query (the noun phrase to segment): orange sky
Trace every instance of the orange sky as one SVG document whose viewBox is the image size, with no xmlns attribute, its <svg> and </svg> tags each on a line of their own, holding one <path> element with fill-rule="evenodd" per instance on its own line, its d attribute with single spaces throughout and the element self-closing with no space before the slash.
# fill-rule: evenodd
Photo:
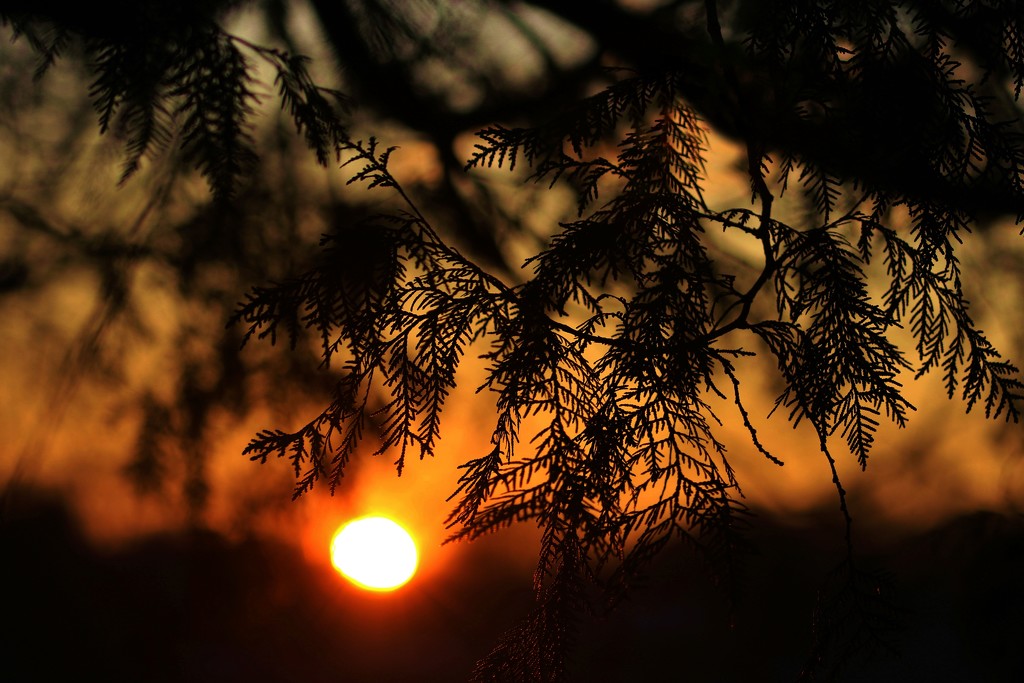
<svg viewBox="0 0 1024 683">
<path fill-rule="evenodd" d="M 172 486 L 164 495 L 138 497 L 120 474 L 134 433 L 136 416 L 101 384 L 61 375 L 59 368 L 94 312 L 95 282 L 86 275 L 72 273 L 27 301 L 9 297 L 0 303 L 5 322 L 0 331 L 0 377 L 0 434 L 7 435 L 0 449 L 0 481 L 56 488 L 71 495 L 89 532 L 99 539 L 112 540 L 183 523 L 182 503 Z M 455 548 L 437 549 L 446 532 L 443 524 L 460 463 L 487 452 L 493 419 L 486 400 L 471 392 L 480 383 L 470 374 L 466 392 L 453 397 L 435 459 L 411 463 L 404 477 L 396 478 L 388 455 L 354 468 L 334 499 L 318 493 L 290 503 L 291 475 L 286 461 L 257 466 L 240 454 L 257 429 L 281 427 L 271 415 L 253 414 L 240 423 L 225 423 L 215 436 L 209 468 L 212 494 L 206 519 L 212 527 L 226 532 L 265 531 L 298 541 L 314 556 L 325 547 L 335 527 L 349 515 L 391 513 L 413 529 L 423 548 L 424 573 L 459 551 Z M 835 450 L 857 519 L 881 518 L 908 526 L 926 526 L 946 516 L 973 509 L 1019 510 L 1024 498 L 1024 461 L 1020 428 L 985 422 L 979 413 L 964 418 L 959 400 L 948 401 L 935 377 L 908 386 L 908 395 L 918 409 L 905 433 L 884 426 L 867 472 L 862 473 L 837 440 Z M 750 411 L 767 446 L 787 463 L 781 470 L 752 452 L 729 404 L 720 413 L 731 418 L 725 438 L 751 507 L 794 514 L 836 502 L 826 463 L 805 430 L 792 430 L 780 414 L 765 422 L 773 397 L 766 392 L 769 368 L 750 366 L 746 381 Z M 114 163 L 104 173 L 86 172 L 90 181 L 52 210 L 91 219 L 104 209 L 128 223 L 138 196 L 113 188 L 117 169 Z M 182 313 L 167 293 L 154 284 L 146 294 L 154 336 L 137 360 L 137 380 L 158 383 L 161 354 L 173 352 L 164 333 Z M 750 196 L 742 177 L 729 171 L 739 151 L 722 139 L 713 138 L 708 198 L 711 204 L 741 204 Z M 1019 280 L 1010 279 L 987 291 L 1006 290 L 1008 295 L 981 302 L 995 310 L 986 328 L 995 344 L 1008 347 L 1018 326 L 998 323 L 1000 313 L 1013 321 L 1021 294 Z M 403 147 L 394 157 L 398 179 L 436 180 L 436 162 L 430 150 L 417 140 L 393 140 Z M 533 535 L 526 529 L 505 534 L 510 556 L 533 562 L 519 541 Z M 86 154 L 75 174 L 97 168 L 97 158 L 111 160 L 111 147 L 98 143 L 93 155 Z M 966 250 L 967 272 L 986 273 L 985 252 Z M 548 220 L 561 202 L 556 192 L 552 204 L 533 219 Z M 21 323 L 46 310 L 44 328 Z M 13 240 L 11 224 L 0 222 L 0 238 Z M 311 417 L 319 408 L 311 403 L 303 412 Z M 737 337 L 734 343 L 751 345 L 751 340 Z M 1021 249 L 1019 237 L 1011 248 Z"/>
<path fill-rule="evenodd" d="M 323 553 L 335 528 L 348 517 L 372 513 L 389 514 L 408 524 L 423 548 L 423 571 L 428 573 L 459 549 L 438 547 L 445 536 L 446 497 L 454 490 L 458 464 L 487 452 L 494 419 L 485 397 L 468 392 L 457 395 L 450 405 L 435 458 L 410 462 L 403 477 L 396 477 L 389 454 L 357 460 L 334 498 L 321 491 L 290 502 L 291 472 L 286 461 L 253 464 L 240 452 L 258 428 L 285 427 L 267 415 L 256 415 L 219 433 L 208 471 L 213 491 L 206 519 L 212 527 L 230 534 L 260 531 L 299 541 L 310 557 Z M 908 396 L 919 407 L 905 432 L 884 425 L 866 472 L 861 472 L 837 438 L 834 448 L 856 518 L 863 522 L 876 517 L 910 527 L 924 527 L 951 515 L 975 509 L 1016 510 L 1024 498 L 1024 462 L 1018 430 L 1015 441 L 1006 425 L 986 421 L 980 413 L 964 417 L 958 400 L 948 401 L 934 377 L 908 385 Z M 183 523 L 182 507 L 173 486 L 163 495 L 139 497 L 120 474 L 133 433 L 131 416 L 110 414 L 117 402 L 89 384 L 75 388 L 63 419 L 50 419 L 52 373 L 43 358 L 22 365 L 32 376 L 22 374 L 15 359 L 28 357 L 23 345 L 18 352 L 5 354 L 3 372 L 9 380 L 0 398 L 0 430 L 12 436 L 0 461 L 4 480 L 66 490 L 77 504 L 87 530 L 98 539 L 112 540 Z M 787 463 L 779 469 L 751 450 L 731 403 L 716 406 L 727 425 L 723 434 L 749 505 L 765 511 L 797 514 L 836 503 L 826 463 L 804 428 L 793 430 L 779 414 L 766 421 L 772 396 L 759 390 L 767 378 L 764 368 L 748 361 L 740 372 L 747 372 L 748 407 L 765 445 Z M 530 529 L 503 534 L 511 556 L 530 564 L 532 558 L 515 539 L 533 539 Z M 17 340 L 7 335 L 8 349 Z"/>
</svg>

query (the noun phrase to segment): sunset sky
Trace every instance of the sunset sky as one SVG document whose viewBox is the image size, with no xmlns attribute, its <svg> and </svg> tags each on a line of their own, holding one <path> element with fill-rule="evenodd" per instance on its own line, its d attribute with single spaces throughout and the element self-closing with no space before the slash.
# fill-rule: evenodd
<svg viewBox="0 0 1024 683">
<path fill-rule="evenodd" d="M 447 407 L 435 456 L 408 462 L 402 477 L 370 433 L 333 496 L 323 487 L 292 500 L 295 476 L 287 460 L 252 463 L 242 450 L 261 429 L 298 429 L 324 408 L 337 369 L 320 369 L 316 337 L 299 340 L 297 349 L 253 339 L 240 351 L 243 326 L 224 327 L 250 288 L 295 276 L 317 257 L 317 239 L 337 222 L 389 207 L 389 200 L 346 185 L 346 170 L 318 167 L 280 113 L 269 84 L 254 134 L 264 161 L 234 217 L 211 210 L 206 182 L 171 161 L 151 164 L 120 185 L 124 149 L 114 135 L 100 135 L 88 96 L 89 75 L 72 58 L 59 62 L 38 82 L 31 79 L 37 56 L 5 26 L 0 51 L 0 207 L 0 538 L 17 565 L 3 593 L 24 625 L 13 647 L 24 648 L 39 634 L 109 680 L 129 680 L 135 666 L 162 670 L 147 680 L 459 681 L 531 607 L 539 530 L 525 523 L 470 543 L 444 543 L 461 465 L 492 450 L 496 395 L 476 389 L 484 382 L 483 343 L 470 349 Z M 708 398 L 724 423 L 721 433 L 753 519 L 754 579 L 730 623 L 728 600 L 685 549 L 673 544 L 622 608 L 585 623 L 576 665 L 582 680 L 650 680 L 672 667 L 642 654 L 676 649 L 693 663 L 694 680 L 789 680 L 809 644 L 815 584 L 842 555 L 840 503 L 813 430 L 789 423 L 784 408 L 769 417 L 781 385 L 772 360 L 741 359 L 747 406 L 761 442 L 786 464 L 778 468 L 755 450 L 731 399 Z M 905 394 L 916 408 L 905 431 L 883 422 L 865 472 L 836 434 L 833 446 L 860 542 L 871 561 L 884 557 L 912 606 L 936 609 L 911 619 L 903 673 L 921 674 L 935 643 L 952 642 L 946 674 L 984 655 L 984 639 L 999 626 L 967 608 L 997 598 L 985 586 L 1013 579 L 1007 568 L 1020 566 L 1024 493 L 1024 429 L 947 398 L 940 374 L 916 380 L 907 372 Z M 524 186 L 520 177 L 491 168 L 447 189 L 441 155 L 432 140 L 370 110 L 356 113 L 359 130 L 393 146 L 392 172 L 424 198 L 443 191 L 487 194 L 526 228 L 505 234 L 502 246 L 518 265 L 576 209 L 566 187 Z M 991 342 L 1018 365 L 1024 362 L 1023 240 L 1008 221 L 987 228 L 960 251 L 967 293 Z M 332 567 L 331 540 L 345 521 L 370 515 L 388 516 L 408 530 L 419 549 L 417 573 L 406 584 L 387 594 L 359 590 Z M 493 16 L 475 49 L 498 85 L 528 91 L 544 68 L 521 31 Z M 750 202 L 742 147 L 710 129 L 706 200 L 717 207 Z M 523 13 L 561 65 L 583 62 L 596 48 L 592 38 L 534 9 Z M 464 112 L 483 94 L 436 64 L 422 76 Z M 324 59 L 329 50 L 305 2 L 295 4 L 291 23 L 304 51 Z M 259 12 L 237 16 L 234 29 L 256 43 L 267 39 Z M 759 258 L 759 244 L 709 235 L 739 260 Z M 473 152 L 472 130 L 451 140 L 462 162 Z M 754 335 L 733 331 L 724 345 L 758 350 Z M 75 675 L 75 665 L 56 660 L 40 664 L 52 676 Z M 529 437 L 545 417 L 525 420 L 521 448 L 531 448 Z M 868 667 L 855 680 L 893 680 Z M 497 275 L 511 284 L 528 276 L 522 271 Z M 806 209 L 782 200 L 780 216 Z M 960 541 L 978 553 L 951 551 Z M 661 3 L 633 3 L 636 13 Z"/>
</svg>

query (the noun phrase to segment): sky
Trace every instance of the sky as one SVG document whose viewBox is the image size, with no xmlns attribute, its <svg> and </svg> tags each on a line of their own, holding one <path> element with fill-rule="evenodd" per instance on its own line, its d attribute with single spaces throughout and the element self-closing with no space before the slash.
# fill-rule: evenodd
<svg viewBox="0 0 1024 683">
<path fill-rule="evenodd" d="M 167 177 L 154 168 L 118 188 L 118 146 L 96 135 L 89 108 L 71 94 L 81 78 L 72 67 L 53 71 L 30 98 L 23 54 L 14 52 L 0 72 L 6 85 L 0 156 L 17 160 L 0 171 L 0 249 L 31 266 L 26 286 L 0 291 L 0 472 L 3 544 L 17 560 L 3 588 L 15 659 L 49 680 L 88 671 L 111 680 L 131 680 L 141 669 L 149 680 L 295 680 L 452 681 L 463 677 L 498 638 L 530 610 L 538 532 L 525 525 L 471 543 L 444 544 L 459 465 L 490 450 L 494 397 L 474 392 L 482 376 L 471 359 L 449 404 L 437 453 L 396 476 L 391 455 L 361 452 L 333 497 L 320 489 L 292 501 L 293 476 L 287 461 L 250 462 L 241 451 L 259 429 L 296 427 L 321 408 L 325 382 L 289 356 L 287 347 L 250 344 L 242 354 L 247 399 L 235 407 L 215 405 L 203 427 L 202 464 L 188 459 L 188 444 L 163 441 L 162 485 L 142 487 L 125 474 L 139 445 L 146 404 L 172 400 L 188 366 L 200 395 L 230 376 L 206 377 L 219 349 L 211 341 L 258 271 L 258 257 L 229 273 L 206 261 L 187 282 L 163 259 L 130 263 L 123 283 L 76 254 L 78 247 L 102 245 L 107 232 L 154 250 L 173 250 L 177 223 L 203 227 L 203 183 L 184 178 L 154 211 L 150 201 Z M 838 448 L 840 469 L 867 562 L 891 570 L 911 615 L 902 637 L 904 660 L 863 665 L 851 680 L 902 680 L 912 672 L 936 681 L 1021 670 L 1021 653 L 1002 645 L 1024 635 L 1009 617 L 1024 608 L 1017 579 L 1024 562 L 1024 457 L 1020 427 L 991 422 L 946 398 L 939 378 L 907 379 L 907 395 L 917 408 L 906 431 L 884 426 L 866 472 Z M 768 418 L 777 391 L 771 366 L 746 363 L 749 409 L 765 444 L 787 464 L 779 469 L 752 450 L 729 402 L 721 403 L 727 447 L 755 519 L 751 532 L 759 551 L 749 563 L 747 588 L 730 617 L 728 596 L 683 548 L 672 546 L 624 606 L 585 622 L 574 666 L 584 680 L 643 680 L 687 667 L 696 680 L 791 680 L 809 646 L 815 587 L 842 554 L 838 502 L 815 438 L 778 415 Z M 420 546 L 420 570 L 409 585 L 387 595 L 366 594 L 348 584 L 330 567 L 329 541 L 343 521 L 370 513 L 390 515 L 408 527 Z M 326 219 L 303 204 L 346 192 L 329 174 L 284 152 L 271 161 L 267 187 L 286 188 L 289 201 L 273 207 L 296 224 L 290 238 L 265 234 L 245 249 L 283 253 L 280 275 L 302 261 Z M 1024 255 L 1021 243 L 998 238 L 964 249 L 965 271 L 974 278 L 983 324 L 998 347 L 1022 349 L 1019 278 L 990 264 Z M 401 148 L 394 159 L 400 177 L 429 186 L 440 182 L 434 150 L 420 138 L 384 124 Z M 739 151 L 726 140 L 712 137 L 709 201 L 733 201 L 747 190 L 734 170 Z M 563 200 L 554 192 L 537 201 L 531 221 L 550 222 Z M 192 466 L 209 489 L 199 511 L 186 503 Z M 133 294 L 130 307 L 111 309 L 108 295 L 120 285 Z M 43 639 L 55 654 L 38 660 L 27 655 Z M 34 206 L 42 220 L 26 221 L 23 206 Z"/>
</svg>

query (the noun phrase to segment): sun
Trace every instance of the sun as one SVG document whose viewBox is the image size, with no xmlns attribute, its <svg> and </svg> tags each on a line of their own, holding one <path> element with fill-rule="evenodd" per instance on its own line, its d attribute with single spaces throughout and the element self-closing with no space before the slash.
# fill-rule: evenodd
<svg viewBox="0 0 1024 683">
<path fill-rule="evenodd" d="M 341 527 L 331 541 L 331 557 L 333 566 L 349 580 L 360 587 L 368 590 L 382 592 L 395 590 L 410 580 L 417 568 L 418 554 L 414 541 L 404 528 L 388 517 L 370 516 L 351 521 Z"/>
</svg>

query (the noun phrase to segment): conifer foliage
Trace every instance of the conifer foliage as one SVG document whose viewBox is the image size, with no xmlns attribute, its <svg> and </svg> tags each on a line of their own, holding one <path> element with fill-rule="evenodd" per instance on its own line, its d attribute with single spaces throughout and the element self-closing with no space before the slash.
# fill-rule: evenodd
<svg viewBox="0 0 1024 683">
<path fill-rule="evenodd" d="M 474 680 L 563 681 L 578 619 L 618 592 L 667 544 L 679 540 L 701 550 L 726 582 L 740 564 L 746 508 L 721 435 L 723 421 L 745 425 L 753 449 L 778 466 L 785 460 L 763 443 L 745 403 L 739 359 L 757 354 L 773 362 L 784 385 L 776 407 L 794 423 L 809 422 L 832 473 L 851 548 L 827 603 L 842 604 L 842 617 L 822 612 L 823 631 L 804 677 L 835 670 L 821 652 L 850 652 L 835 633 L 855 632 L 861 646 L 888 623 L 880 582 L 855 567 L 846 497 L 832 449 L 840 439 L 861 467 L 867 467 L 881 421 L 905 425 L 913 408 L 901 389 L 906 373 L 941 373 L 948 393 L 991 417 L 1018 422 L 1024 389 L 1018 369 L 1000 355 L 975 324 L 962 287 L 958 250 L 989 211 L 1024 208 L 1024 145 L 1017 98 L 1024 80 L 1024 18 L 1014 2 L 718 2 L 685 5 L 699 28 L 684 33 L 709 80 L 701 84 L 678 56 L 641 69 L 611 72 L 601 91 L 521 127 L 493 124 L 482 129 L 466 170 L 500 169 L 576 192 L 578 217 L 562 223 L 512 283 L 464 256 L 391 173 L 391 150 L 374 138 L 354 140 L 337 106 L 345 97 L 313 84 L 300 57 L 244 42 L 209 22 L 188 25 L 173 40 L 121 42 L 91 36 L 85 45 L 95 76 L 91 92 L 101 127 L 125 138 L 127 178 L 152 151 L 175 145 L 194 162 L 217 196 L 226 198 L 256 159 L 249 134 L 254 57 L 275 68 L 281 101 L 321 164 L 337 157 L 353 183 L 397 197 L 402 207 L 325 237 L 320 265 L 289 280 L 253 287 L 233 318 L 252 338 L 297 340 L 304 329 L 319 335 L 324 363 L 340 377 L 330 404 L 298 431 L 264 430 L 244 450 L 254 460 L 289 459 L 297 477 L 296 497 L 323 480 L 333 491 L 369 434 L 402 472 L 409 459 L 433 455 L 443 434 L 442 415 L 466 353 L 482 354 L 496 413 L 491 443 L 463 465 L 449 520 L 452 540 L 472 539 L 515 523 L 531 522 L 541 529 L 534 612 L 479 663 Z M 706 199 L 708 128 L 722 128 L 745 144 L 750 203 L 712 207 Z M 39 47 L 44 66 L 59 54 L 65 33 L 43 35 L 31 20 L 12 15 L 8 20 Z M 755 263 L 731 258 L 724 236 L 753 247 Z M 913 349 L 897 344 L 899 329 L 913 335 Z M 712 407 L 722 397 L 734 408 L 729 416 Z M 869 274 L 882 275 L 883 287 L 869 287 Z M 803 210 L 779 211 L 782 199 Z"/>
</svg>

